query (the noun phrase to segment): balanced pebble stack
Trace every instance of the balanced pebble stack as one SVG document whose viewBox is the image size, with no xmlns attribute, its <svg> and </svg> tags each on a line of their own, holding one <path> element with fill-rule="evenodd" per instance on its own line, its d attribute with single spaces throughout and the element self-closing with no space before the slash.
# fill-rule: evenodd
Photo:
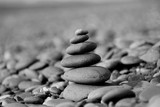
<svg viewBox="0 0 160 107">
<path fill-rule="evenodd" d="M 63 93 L 63 96 L 64 98 L 72 100 L 77 101 L 84 99 L 90 92 L 98 88 L 103 87 L 97 85 L 104 84 L 110 77 L 110 71 L 107 69 L 99 66 L 95 66 L 99 61 L 100 63 L 101 58 L 100 56 L 92 52 L 93 51 L 95 50 L 97 46 L 96 43 L 92 42 L 93 41 L 88 41 L 89 37 L 87 34 L 88 34 L 88 31 L 82 30 L 80 29 L 75 32 L 76 36 L 71 39 L 70 41 L 71 45 L 66 49 L 66 53 L 70 55 L 62 60 L 61 63 L 63 67 L 70 68 L 72 69 L 70 70 L 65 72 L 62 76 L 63 79 L 72 82 L 74 82 L 74 84 L 71 84 L 66 87 Z"/>
<path fill-rule="evenodd" d="M 69 68 L 73 68 L 72 69 L 64 73 L 63 78 L 64 79 L 73 82 L 81 84 L 92 84 L 103 83 L 107 80 L 109 79 L 110 75 L 110 71 L 105 68 L 96 66 L 93 65 L 97 63 L 101 60 L 100 56 L 92 52 L 97 47 L 96 43 L 90 41 L 86 41 L 89 39 L 88 32 L 89 31 L 82 30 L 80 29 L 75 32 L 76 36 L 71 39 L 70 41 L 71 45 L 66 49 L 67 54 L 71 55 L 65 58 L 61 61 L 62 66 Z"/>
</svg>

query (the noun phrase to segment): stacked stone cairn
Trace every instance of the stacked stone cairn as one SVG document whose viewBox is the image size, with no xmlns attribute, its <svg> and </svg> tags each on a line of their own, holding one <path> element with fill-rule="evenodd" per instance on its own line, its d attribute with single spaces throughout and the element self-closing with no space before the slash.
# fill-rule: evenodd
<svg viewBox="0 0 160 107">
<path fill-rule="evenodd" d="M 101 86 L 99 85 L 102 84 L 110 78 L 110 71 L 107 69 L 99 66 L 95 66 L 99 61 L 100 63 L 101 58 L 100 56 L 92 52 L 93 51 L 95 50 L 97 46 L 96 43 L 93 42 L 88 40 L 89 39 L 88 32 L 89 31 L 78 29 L 75 33 L 76 35 L 70 41 L 71 45 L 66 49 L 66 53 L 70 55 L 66 57 L 61 61 L 62 66 L 67 68 L 71 68 L 70 70 L 66 71 L 62 77 L 65 80 L 70 81 L 71 84 L 73 81 L 73 84 L 68 85 L 65 90 L 64 89 L 63 96 L 64 98 L 77 101 L 78 100 L 82 100 L 78 98 L 76 99 L 75 97 L 79 92 L 76 91 L 75 93 L 72 91 L 75 91 L 77 87 L 82 88 L 83 91 L 89 91 L 93 90 Z M 72 90 L 73 88 L 74 86 L 74 90 Z M 86 90 L 85 89 L 86 87 Z M 85 95 L 84 96 L 85 98 Z"/>
</svg>

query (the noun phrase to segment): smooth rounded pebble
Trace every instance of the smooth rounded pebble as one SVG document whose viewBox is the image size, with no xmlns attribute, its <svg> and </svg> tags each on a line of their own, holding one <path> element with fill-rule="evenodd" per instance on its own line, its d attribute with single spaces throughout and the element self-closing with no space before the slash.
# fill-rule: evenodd
<svg viewBox="0 0 160 107">
<path fill-rule="evenodd" d="M 49 107 L 45 105 L 35 104 L 27 104 L 28 107 Z"/>
<path fill-rule="evenodd" d="M 69 46 L 66 50 L 66 54 L 67 53 L 71 55 L 81 54 L 93 51 L 97 46 L 97 44 L 96 43 L 87 41 L 88 42 L 85 42 L 77 44 L 73 44 Z"/>
<path fill-rule="evenodd" d="M 57 104 L 56 107 L 75 107 L 75 103 L 71 102 L 62 102 L 64 103 Z"/>
<path fill-rule="evenodd" d="M 154 85 L 150 86 L 144 89 L 139 95 L 139 99 L 142 101 L 146 101 L 151 100 L 149 99 L 156 95 L 159 94 L 160 94 L 160 87 L 159 86 L 155 86 Z"/>
<path fill-rule="evenodd" d="M 43 62 L 39 62 L 41 61 L 35 63 L 28 68 L 31 70 L 40 70 L 46 67 L 47 67 L 47 63 Z"/>
<path fill-rule="evenodd" d="M 153 47 L 149 49 L 144 55 L 140 56 L 140 59 L 147 62 L 151 62 L 150 63 L 158 61 L 158 60 L 160 57 L 160 52 L 159 54 L 160 50 L 159 47 Z"/>
<path fill-rule="evenodd" d="M 106 60 L 101 62 L 97 64 L 97 66 L 101 66 L 106 68 L 110 70 L 115 68 L 116 67 L 120 64 L 120 60 L 118 59 L 108 59 L 110 60 Z"/>
<path fill-rule="evenodd" d="M 88 31 L 86 30 L 81 29 L 77 29 L 75 32 L 75 33 L 77 36 L 80 35 L 84 35 L 88 34 Z"/>
<path fill-rule="evenodd" d="M 28 107 L 26 105 L 19 103 L 9 103 L 11 104 L 7 104 L 3 107 Z"/>
<path fill-rule="evenodd" d="M 23 79 L 16 75 L 11 75 L 13 76 L 9 76 L 4 79 L 2 83 L 5 87 L 12 88 L 19 86 L 18 85 Z"/>
<path fill-rule="evenodd" d="M 105 87 L 103 86 L 99 86 L 87 85 L 75 84 L 71 84 L 67 86 L 62 93 L 63 98 L 68 99 L 74 101 L 80 101 L 84 99 L 85 98 L 87 98 L 88 94 L 92 91 L 98 88 Z"/>
<path fill-rule="evenodd" d="M 141 61 L 138 57 L 130 56 L 126 56 L 122 58 L 121 59 L 121 63 L 124 64 L 128 65 L 137 64 L 141 62 Z"/>
<path fill-rule="evenodd" d="M 34 96 L 32 96 L 24 98 L 24 102 L 28 104 L 42 104 L 44 100 L 42 98 Z"/>
<path fill-rule="evenodd" d="M 63 79 L 71 81 L 76 83 L 87 84 L 92 84 L 104 82 L 109 79 L 110 75 L 111 74 L 109 70 L 105 68 L 96 66 L 93 66 L 89 67 L 85 67 L 73 69 L 64 73 L 64 75 L 62 77 Z"/>
<path fill-rule="evenodd" d="M 121 88 L 127 88 L 123 86 L 104 86 L 106 87 L 99 88 L 90 92 L 88 96 L 88 100 L 95 101 L 100 100 L 104 94 L 105 94 L 114 89 Z"/>
<path fill-rule="evenodd" d="M 71 102 L 73 102 L 67 99 L 48 99 L 44 101 L 46 102 L 43 103 L 43 105 L 54 107 L 59 104 L 64 103 L 68 102 L 66 103 Z"/>
<path fill-rule="evenodd" d="M 135 97 L 135 93 L 132 91 L 128 89 L 122 88 L 116 88 L 118 89 L 114 89 L 106 93 L 102 98 L 101 103 L 106 104 L 108 104 L 111 100 L 114 104 L 115 103 L 120 100 L 124 98 L 131 98 Z"/>
<path fill-rule="evenodd" d="M 22 90 L 24 90 L 28 88 L 36 85 L 40 85 L 40 82 L 27 81 L 23 81 L 19 83 L 18 88 Z"/>
<path fill-rule="evenodd" d="M 32 70 L 28 69 L 25 69 L 19 72 L 19 76 L 26 79 L 37 79 L 38 77 L 38 73 Z"/>
<path fill-rule="evenodd" d="M 65 72 L 63 70 L 57 67 L 51 66 L 48 67 L 40 71 L 41 75 L 42 74 L 47 78 L 49 78 L 53 76 L 57 76 L 63 74 Z"/>
<path fill-rule="evenodd" d="M 88 66 L 98 63 L 101 59 L 99 55 L 92 53 L 85 53 L 87 54 L 77 55 L 71 56 L 64 58 L 61 62 L 62 66 L 69 68 L 73 68 L 82 67 Z"/>
<path fill-rule="evenodd" d="M 10 74 L 9 70 L 3 69 L 4 70 L 0 69 L 0 83 L 7 77 L 10 75 Z"/>
<path fill-rule="evenodd" d="M 85 35 L 81 36 L 74 36 L 74 37 L 70 39 L 70 43 L 75 44 L 84 42 L 89 39 L 89 36 L 88 35 Z"/>
<path fill-rule="evenodd" d="M 159 107 L 160 105 L 160 94 L 153 96 L 149 101 L 149 103 L 147 107 Z"/>
<path fill-rule="evenodd" d="M 34 55 L 28 53 L 24 53 L 22 52 L 21 54 L 17 54 L 16 56 L 17 64 L 16 62 L 15 69 L 17 70 L 21 70 L 27 67 L 28 67 L 34 63 L 35 63 L 36 59 Z"/>
<path fill-rule="evenodd" d="M 96 104 L 92 103 L 88 103 L 83 106 L 85 107 L 98 107 Z"/>
<path fill-rule="evenodd" d="M 116 107 L 131 107 L 136 104 L 136 99 L 134 98 L 126 98 L 124 99 L 123 99 L 117 102 L 115 106 Z"/>
</svg>

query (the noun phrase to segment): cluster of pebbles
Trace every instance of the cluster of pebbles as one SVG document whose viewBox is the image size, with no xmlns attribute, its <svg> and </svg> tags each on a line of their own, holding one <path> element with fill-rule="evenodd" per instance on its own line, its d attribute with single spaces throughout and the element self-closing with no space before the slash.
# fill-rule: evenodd
<svg viewBox="0 0 160 107">
<path fill-rule="evenodd" d="M 70 46 L 66 49 L 66 53 L 60 52 L 56 50 L 52 49 L 46 49 L 45 51 L 38 54 L 29 54 L 29 52 L 23 52 L 13 55 L 7 51 L 0 62 L 0 106 L 5 107 L 159 107 L 160 103 L 160 42 L 156 40 L 148 40 L 126 41 L 122 41 L 118 44 L 116 42 L 106 46 L 102 46 L 99 48 L 95 42 L 89 41 L 88 31 L 79 29 L 75 32 L 75 36 L 70 40 Z M 101 57 L 99 54 L 96 53 L 101 53 Z"/>
</svg>

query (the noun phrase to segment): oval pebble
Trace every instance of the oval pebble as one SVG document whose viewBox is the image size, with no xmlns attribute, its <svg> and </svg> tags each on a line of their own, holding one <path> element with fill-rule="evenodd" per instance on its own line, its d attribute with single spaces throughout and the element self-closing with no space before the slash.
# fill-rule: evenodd
<svg viewBox="0 0 160 107">
<path fill-rule="evenodd" d="M 66 54 L 67 53 L 71 55 L 81 54 L 93 51 L 97 46 L 97 44 L 96 43 L 87 41 L 88 42 L 85 42 L 77 44 L 73 44 L 69 46 L 66 50 Z"/>
<path fill-rule="evenodd" d="M 34 96 L 29 96 L 31 97 L 26 97 L 24 98 L 24 102 L 28 104 L 42 104 L 44 100 L 42 98 Z"/>
<path fill-rule="evenodd" d="M 150 99 L 147 107 L 159 107 L 160 103 L 160 94 L 158 95 L 153 96 L 151 99 Z"/>
<path fill-rule="evenodd" d="M 97 64 L 97 66 L 101 66 L 106 68 L 110 70 L 114 69 L 115 68 L 120 64 L 120 60 L 118 59 L 108 59 L 110 60 L 106 60 L 101 62 Z"/>
<path fill-rule="evenodd" d="M 160 93 L 160 87 L 158 86 L 156 86 L 152 85 L 148 87 L 143 90 L 139 95 L 139 99 L 142 101 L 146 101 L 150 100 L 150 98 Z"/>
<path fill-rule="evenodd" d="M 67 86 L 62 93 L 63 98 L 68 99 L 74 101 L 79 101 L 85 98 L 87 98 L 88 94 L 92 91 L 98 88 L 104 87 L 102 86 L 97 86 L 87 85 L 75 84 L 71 84 Z"/>
<path fill-rule="evenodd" d="M 90 67 L 77 68 L 64 73 L 64 75 L 62 75 L 62 77 L 63 79 L 78 83 L 85 84 L 93 84 L 97 83 L 104 82 L 109 79 L 111 73 L 110 72 L 110 71 L 102 67 L 94 66 Z"/>
<path fill-rule="evenodd" d="M 111 102 L 115 103 L 120 100 L 124 98 L 131 98 L 135 97 L 135 93 L 132 91 L 128 89 L 122 88 L 116 88 L 118 89 L 114 89 L 106 93 L 102 98 L 101 103 L 106 104 L 108 104 L 111 100 Z"/>
<path fill-rule="evenodd" d="M 21 53 L 16 55 L 16 59 L 18 60 L 15 66 L 16 71 L 17 70 L 21 70 L 27 67 L 28 67 L 34 63 L 35 63 L 36 59 L 35 56 L 28 53 Z"/>
<path fill-rule="evenodd" d="M 3 107 L 28 107 L 26 105 L 19 103 L 9 103 L 11 104 L 7 104 Z"/>
<path fill-rule="evenodd" d="M 55 106 L 62 103 L 65 103 L 68 102 L 66 103 L 70 102 L 68 103 L 73 102 L 67 99 L 51 99 L 47 100 L 49 99 L 45 100 L 46 101 L 42 104 L 44 105 L 53 107 L 57 107 Z"/>
<path fill-rule="evenodd" d="M 0 85 L 0 94 L 1 94 L 7 89 L 4 85 Z"/>
<path fill-rule="evenodd" d="M 74 37 L 70 39 L 70 43 L 75 44 L 84 42 L 89 39 L 89 36 L 88 35 L 85 35 L 81 36 L 74 36 Z"/>
<path fill-rule="evenodd" d="M 8 70 L 4 69 L 2 69 L 4 70 L 0 69 L 0 82 L 1 84 L 3 80 L 10 75 L 10 72 Z"/>
<path fill-rule="evenodd" d="M 141 62 L 141 61 L 138 57 L 130 56 L 126 56 L 122 58 L 121 59 L 121 63 L 127 65 L 137 64 Z"/>
<path fill-rule="evenodd" d="M 33 104 L 27 104 L 28 107 L 49 107 L 45 105 Z"/>
<path fill-rule="evenodd" d="M 49 78 L 53 76 L 58 76 L 64 73 L 65 72 L 61 69 L 57 67 L 51 66 L 48 67 L 40 71 L 41 75 L 42 74 L 47 78 Z"/>
<path fill-rule="evenodd" d="M 99 100 L 101 99 L 104 94 L 109 92 L 110 91 L 114 89 L 121 88 L 127 88 L 123 86 L 104 86 L 106 87 L 99 88 L 90 92 L 88 95 L 88 100 L 94 101 Z"/>
<path fill-rule="evenodd" d="M 46 67 L 47 67 L 47 63 L 43 62 L 39 62 L 41 61 L 37 62 L 29 67 L 30 70 L 40 70 Z"/>
<path fill-rule="evenodd" d="M 11 75 L 13 76 L 9 76 L 3 80 L 2 84 L 6 87 L 11 88 L 17 87 L 18 85 L 23 79 L 16 75 Z"/>
<path fill-rule="evenodd" d="M 58 104 L 54 107 L 75 107 L 75 103 L 71 102 L 64 102 L 62 103 Z"/>
<path fill-rule="evenodd" d="M 38 73 L 32 70 L 28 69 L 25 69 L 19 72 L 19 76 L 23 77 L 21 78 L 30 79 L 34 79 L 38 78 Z"/>
<path fill-rule="evenodd" d="M 85 107 L 98 107 L 96 104 L 92 103 L 88 103 L 83 106 Z"/>
<path fill-rule="evenodd" d="M 115 106 L 116 107 L 131 107 L 136 104 L 136 99 L 134 98 L 126 98 L 124 99 L 123 99 L 117 102 Z"/>
<path fill-rule="evenodd" d="M 40 82 L 27 81 L 23 81 L 19 83 L 18 88 L 22 90 L 24 90 L 30 87 L 37 85 L 39 86 L 40 84 Z"/>
<path fill-rule="evenodd" d="M 31 92 L 21 92 L 23 93 L 16 94 L 14 98 L 16 99 L 19 98 L 23 99 L 27 97 L 33 96 Z"/>
<path fill-rule="evenodd" d="M 88 34 L 88 31 L 87 30 L 77 29 L 75 32 L 75 33 L 77 36 L 80 35 L 84 35 Z"/>
<path fill-rule="evenodd" d="M 66 58 L 64 58 L 61 62 L 62 66 L 69 68 L 73 68 L 82 67 L 88 66 L 98 63 L 101 59 L 99 55 L 92 53 L 85 53 L 87 54 L 78 55 L 70 56 Z"/>
<path fill-rule="evenodd" d="M 160 52 L 159 54 L 160 50 L 159 47 L 153 47 L 151 48 L 143 55 L 139 57 L 140 59 L 146 62 L 150 62 L 150 63 L 158 61 L 158 60 L 160 57 Z"/>
</svg>

